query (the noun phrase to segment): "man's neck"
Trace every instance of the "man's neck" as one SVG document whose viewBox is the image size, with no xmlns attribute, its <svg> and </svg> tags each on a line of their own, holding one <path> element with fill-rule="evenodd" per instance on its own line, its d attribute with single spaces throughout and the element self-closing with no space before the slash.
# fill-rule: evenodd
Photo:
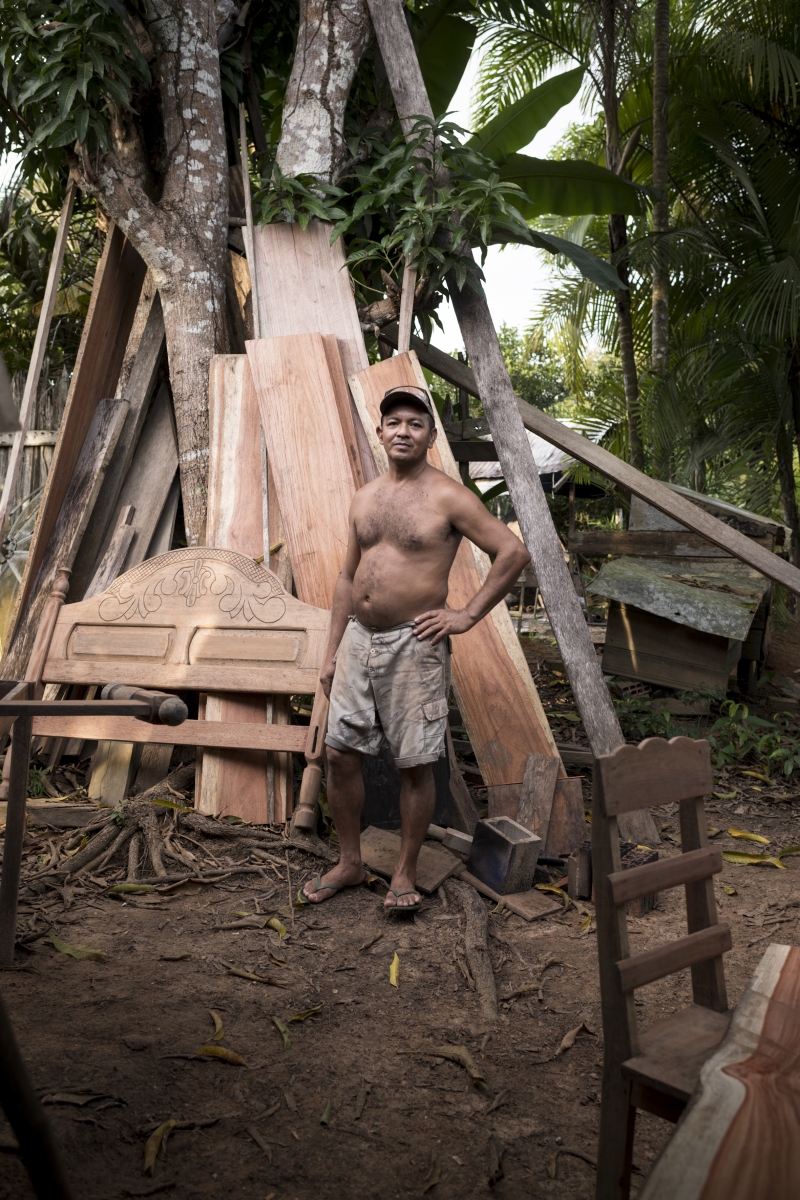
<svg viewBox="0 0 800 1200">
<path fill-rule="evenodd" d="M 397 464 L 389 457 L 388 475 L 391 482 L 398 483 L 413 482 L 424 474 L 428 470 L 429 466 L 427 457 L 416 463 L 412 464 L 403 463 Z"/>
</svg>

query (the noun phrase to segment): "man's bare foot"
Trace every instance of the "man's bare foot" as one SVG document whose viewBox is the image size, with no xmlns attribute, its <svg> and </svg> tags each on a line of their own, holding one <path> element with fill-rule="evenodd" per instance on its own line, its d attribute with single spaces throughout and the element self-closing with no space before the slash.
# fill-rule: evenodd
<svg viewBox="0 0 800 1200">
<path fill-rule="evenodd" d="M 319 904 L 335 895 L 337 891 L 346 887 L 357 886 L 364 882 L 366 874 L 362 864 L 344 864 L 340 862 L 329 872 L 322 877 L 316 876 L 314 880 L 309 881 L 302 887 L 302 895 L 304 899 L 311 903 Z"/>
<path fill-rule="evenodd" d="M 406 875 L 396 874 L 392 879 L 390 889 L 384 904 L 384 909 L 415 907 L 421 904 L 422 896 L 415 888 L 415 881 Z"/>
</svg>

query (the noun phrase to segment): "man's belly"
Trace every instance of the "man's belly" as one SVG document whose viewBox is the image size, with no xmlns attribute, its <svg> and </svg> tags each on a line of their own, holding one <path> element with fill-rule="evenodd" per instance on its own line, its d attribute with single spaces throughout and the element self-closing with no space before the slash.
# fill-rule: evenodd
<svg viewBox="0 0 800 1200">
<path fill-rule="evenodd" d="M 389 545 L 381 544 L 364 551 L 353 580 L 353 599 L 355 616 L 363 624 L 374 629 L 385 629 L 412 620 L 423 612 L 443 606 L 447 598 L 449 572 L 455 553 L 451 546 L 443 547 L 444 552 L 406 554 Z"/>
</svg>

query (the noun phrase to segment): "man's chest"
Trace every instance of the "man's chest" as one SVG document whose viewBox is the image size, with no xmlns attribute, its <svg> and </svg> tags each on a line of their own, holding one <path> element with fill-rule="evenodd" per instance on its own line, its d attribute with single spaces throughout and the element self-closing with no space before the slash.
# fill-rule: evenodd
<svg viewBox="0 0 800 1200">
<path fill-rule="evenodd" d="M 361 550 L 367 550 L 380 544 L 389 544 L 408 553 L 442 550 L 458 535 L 448 519 L 430 504 L 400 500 L 389 497 L 381 497 L 378 501 L 356 517 L 356 532 Z"/>
</svg>

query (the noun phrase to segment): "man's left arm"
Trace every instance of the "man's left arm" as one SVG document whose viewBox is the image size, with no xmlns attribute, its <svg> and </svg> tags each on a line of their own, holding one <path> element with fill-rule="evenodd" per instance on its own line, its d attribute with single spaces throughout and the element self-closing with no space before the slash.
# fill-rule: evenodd
<svg viewBox="0 0 800 1200">
<path fill-rule="evenodd" d="M 474 493 L 463 486 L 453 488 L 450 516 L 451 522 L 458 531 L 493 558 L 492 566 L 482 587 L 462 610 L 443 607 L 421 614 L 416 620 L 416 636 L 422 640 L 430 638 L 433 645 L 449 635 L 467 632 L 491 610 L 508 592 L 522 571 L 530 562 L 530 555 L 522 542 L 498 519 L 492 515 Z"/>
</svg>

